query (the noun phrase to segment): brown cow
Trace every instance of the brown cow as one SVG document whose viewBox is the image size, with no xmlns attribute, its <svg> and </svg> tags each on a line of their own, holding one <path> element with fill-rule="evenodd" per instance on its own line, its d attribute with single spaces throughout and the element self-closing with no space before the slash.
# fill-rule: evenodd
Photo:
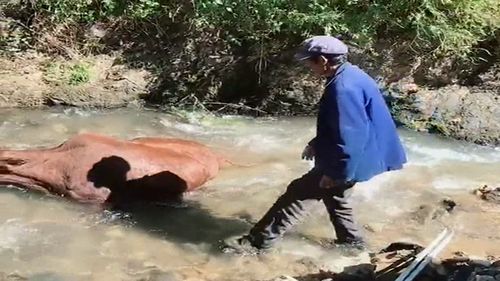
<svg viewBox="0 0 500 281">
<path fill-rule="evenodd" d="M 177 198 L 184 192 L 196 189 L 217 175 L 221 166 L 227 162 L 200 143 L 178 139 L 158 138 L 141 138 L 125 141 L 105 136 L 92 134 L 80 134 L 53 148 L 26 150 L 0 150 L 0 184 L 8 184 L 32 190 L 37 190 L 70 198 L 82 202 L 111 203 L 127 203 L 139 201 L 164 201 Z"/>
</svg>

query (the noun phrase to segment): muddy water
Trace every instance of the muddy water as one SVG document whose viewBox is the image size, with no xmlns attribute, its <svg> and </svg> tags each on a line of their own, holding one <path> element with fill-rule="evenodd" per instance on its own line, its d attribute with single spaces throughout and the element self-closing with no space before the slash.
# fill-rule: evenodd
<svg viewBox="0 0 500 281">
<path fill-rule="evenodd" d="M 322 249 L 316 241 L 325 238 L 333 238 L 333 231 L 321 203 L 311 203 L 310 212 L 304 221 L 287 234 L 271 253 L 263 256 L 226 256 L 217 251 L 217 240 L 244 233 L 258 219 L 284 190 L 289 181 L 307 171 L 312 163 L 298 159 L 302 148 L 314 133 L 314 120 L 310 118 L 268 119 L 250 119 L 239 117 L 205 117 L 195 114 L 176 116 L 158 112 L 127 109 L 104 112 L 93 112 L 73 109 L 40 111 L 4 110 L 0 113 L 0 146 L 20 148 L 59 144 L 73 134 L 89 131 L 127 138 L 142 136 L 172 136 L 198 140 L 211 146 L 235 162 L 251 166 L 226 169 L 202 190 L 188 195 L 184 206 L 153 206 L 138 208 L 127 213 L 115 213 L 5 187 L 0 189 L 0 273 L 17 275 L 33 280 L 261 280 L 284 274 L 296 276 L 320 269 L 338 270 L 347 265 L 366 261 L 368 256 L 344 257 L 335 250 Z M 471 190 L 484 184 L 500 185 L 500 151 L 409 132 L 400 131 L 411 161 L 404 170 L 380 176 L 356 187 L 354 198 L 359 221 L 366 229 L 366 236 L 374 250 L 394 241 L 415 241 L 426 245 L 446 226 L 454 228 L 457 234 L 446 252 L 461 251 L 480 256 L 491 255 L 500 256 L 500 207 L 481 202 L 471 194 Z M 434 210 L 442 198 L 452 198 L 459 204 L 451 214 L 443 214 Z"/>
</svg>

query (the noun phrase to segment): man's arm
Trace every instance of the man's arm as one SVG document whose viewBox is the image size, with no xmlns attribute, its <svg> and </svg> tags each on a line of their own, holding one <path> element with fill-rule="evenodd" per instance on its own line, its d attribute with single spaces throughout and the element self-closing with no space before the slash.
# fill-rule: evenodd
<svg viewBox="0 0 500 281">
<path fill-rule="evenodd" d="M 331 154 L 327 156 L 330 161 L 324 172 L 328 176 L 332 179 L 338 181 L 349 181 L 353 179 L 355 171 L 360 159 L 368 139 L 368 132 L 369 128 L 368 121 L 368 117 L 365 108 L 365 102 L 362 90 L 357 88 L 340 85 L 338 86 L 336 95 L 328 95 L 327 116 L 328 127 L 332 132 L 333 140 Z"/>
</svg>

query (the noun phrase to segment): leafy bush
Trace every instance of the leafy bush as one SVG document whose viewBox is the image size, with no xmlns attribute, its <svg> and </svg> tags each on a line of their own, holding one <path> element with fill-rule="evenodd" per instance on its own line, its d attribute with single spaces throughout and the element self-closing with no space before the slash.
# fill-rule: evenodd
<svg viewBox="0 0 500 281">
<path fill-rule="evenodd" d="M 496 31 L 500 29 L 500 1 L 496 0 L 248 0 L 244 1 L 228 0 L 194 0 L 190 1 L 142 0 L 37 0 L 34 8 L 38 12 L 46 15 L 55 21 L 69 21 L 85 23 L 116 18 L 139 21 L 152 21 L 160 17 L 173 18 L 179 10 L 190 11 L 189 23 L 200 28 L 208 28 L 222 31 L 231 42 L 238 44 L 257 44 L 295 40 L 313 34 L 345 34 L 362 47 L 369 47 L 379 38 L 399 38 L 410 42 L 417 52 L 431 52 L 436 54 L 466 57 L 479 42 L 488 38 Z"/>
<path fill-rule="evenodd" d="M 44 74 L 43 78 L 46 82 L 57 85 L 67 85 L 76 86 L 84 84 L 90 81 L 91 71 L 89 65 L 84 62 L 75 61 L 77 62 L 70 62 L 62 64 L 60 63 L 54 63 L 50 62 L 44 65 L 43 64 Z"/>
<path fill-rule="evenodd" d="M 289 1 L 283 0 L 253 0 L 244 2 L 229 0 L 197 0 L 197 14 L 205 25 L 221 28 L 236 38 L 257 39 L 271 39 L 276 36 L 299 35 L 303 37 L 313 34 L 346 34 L 362 46 L 368 47 L 380 37 L 399 37 L 408 40 L 416 48 L 445 55 L 466 56 L 478 42 L 492 36 L 495 31 L 500 29 L 500 1 L 496 0 L 334 0 L 316 0 L 312 1 L 302 0 Z"/>
<path fill-rule="evenodd" d="M 68 22 L 89 23 L 101 20 L 109 20 L 113 18 L 119 18 L 131 20 L 150 20 L 163 15 L 172 15 L 172 11 L 178 9 L 179 6 L 173 1 L 149 0 L 36 0 L 33 9 L 49 17 L 52 20 L 58 22 Z M 188 1 L 183 4 L 187 5 Z"/>
</svg>

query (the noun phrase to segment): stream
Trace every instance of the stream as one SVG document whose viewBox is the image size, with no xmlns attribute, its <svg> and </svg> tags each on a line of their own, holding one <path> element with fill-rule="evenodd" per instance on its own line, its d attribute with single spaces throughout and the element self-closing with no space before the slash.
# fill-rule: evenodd
<svg viewBox="0 0 500 281">
<path fill-rule="evenodd" d="M 118 280 L 196 281 L 201 280 L 268 280 L 283 274 L 296 276 L 324 269 L 337 271 L 349 265 L 368 261 L 368 254 L 351 257 L 344 256 L 338 250 L 322 248 L 317 241 L 335 236 L 322 202 L 312 202 L 306 219 L 288 232 L 269 254 L 258 256 L 239 256 L 224 254 L 217 249 L 218 241 L 245 233 L 267 210 L 284 190 L 290 181 L 308 171 L 313 163 L 300 159 L 301 150 L 315 133 L 315 119 L 308 117 L 270 118 L 250 118 L 238 116 L 213 116 L 194 113 L 170 114 L 153 110 L 119 109 L 102 111 L 71 108 L 55 108 L 41 110 L 5 109 L 0 112 L 0 147 L 21 148 L 58 145 L 75 134 L 83 132 L 99 133 L 126 139 L 143 136 L 167 136 L 195 140 L 208 145 L 234 162 L 245 166 L 228 167 L 201 189 L 186 195 L 185 204 L 173 206 L 146 206 L 123 213 L 100 210 L 94 206 L 80 204 L 4 186 L 0 190 L 0 280 L 60 281 L 101 280 L 111 281 Z M 397 241 L 409 241 L 427 245 L 445 226 L 455 229 L 456 235 L 443 254 L 459 251 L 478 256 L 500 256 L 500 206 L 481 201 L 472 191 L 483 185 L 500 186 L 500 148 L 489 148 L 400 129 L 400 133 L 410 161 L 403 170 L 388 173 L 356 186 L 353 199 L 358 221 L 363 226 L 370 249 L 377 250 Z M 447 197 L 458 204 L 451 213 L 441 211 L 440 202 Z"/>
</svg>

